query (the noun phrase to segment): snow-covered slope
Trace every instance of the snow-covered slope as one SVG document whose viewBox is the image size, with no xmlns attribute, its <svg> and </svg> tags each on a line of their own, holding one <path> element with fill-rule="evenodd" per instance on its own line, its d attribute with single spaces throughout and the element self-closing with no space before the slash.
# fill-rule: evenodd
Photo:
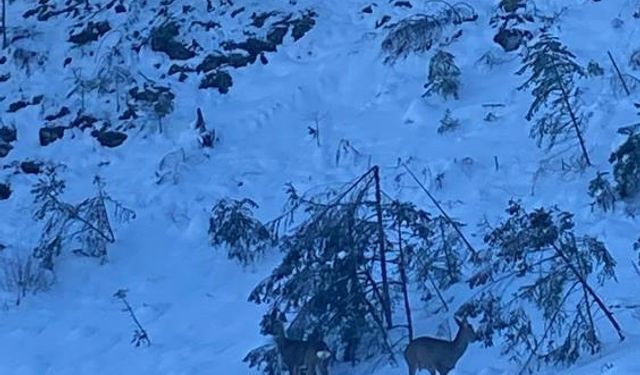
<svg viewBox="0 0 640 375">
<path fill-rule="evenodd" d="M 410 57 L 392 67 L 381 64 L 380 45 L 384 33 L 374 25 L 386 13 L 396 20 L 429 6 L 413 0 L 414 9 L 398 8 L 380 0 L 372 15 L 360 12 L 370 2 L 335 0 L 304 0 L 294 6 L 276 0 L 243 3 L 247 10 L 237 18 L 219 15 L 221 38 L 241 34 L 242 17 L 258 10 L 300 11 L 311 8 L 317 13 L 316 26 L 297 42 L 288 37 L 277 52 L 267 53 L 268 64 L 257 63 L 232 71 L 233 85 L 228 94 L 199 89 L 196 76 L 180 82 L 174 77 L 162 78 L 176 95 L 173 113 L 162 119 L 163 133 L 158 133 L 154 119 L 142 131 L 129 132 L 129 138 L 118 148 L 104 148 L 87 132 L 72 129 L 63 139 L 42 148 L 38 142 L 38 130 L 45 117 L 58 109 L 73 86 L 71 69 L 62 66 L 66 57 L 73 56 L 73 66 L 89 73 L 98 63 L 97 58 L 65 42 L 71 20 L 60 17 L 48 22 L 24 21 L 35 24 L 39 34 L 19 45 L 35 51 L 46 51 L 47 61 L 28 76 L 10 62 L 1 67 L 12 74 L 12 80 L 0 84 L 2 112 L 13 101 L 46 94 L 44 104 L 1 115 L 3 124 L 16 124 L 19 139 L 1 165 L 29 159 L 63 163 L 68 167 L 59 174 L 68 182 L 67 200 L 75 202 L 93 193 L 92 180 L 97 173 L 105 179 L 109 194 L 137 212 L 136 220 L 116 227 L 117 242 L 110 246 L 106 265 L 65 252 L 57 261 L 56 282 L 48 292 L 30 296 L 14 307 L 12 295 L 0 294 L 0 375 L 132 374 L 254 374 L 242 360 L 247 351 L 269 340 L 258 333 L 262 307 L 246 302 L 249 291 L 272 270 L 278 255 L 272 254 L 258 265 L 242 268 L 206 242 L 209 211 L 217 199 L 250 197 L 260 205 L 258 216 L 266 219 L 277 215 L 284 200 L 284 184 L 291 181 L 301 190 L 349 181 L 375 163 L 381 166 L 385 191 L 431 209 L 431 203 L 399 165 L 406 161 L 454 217 L 469 225 L 464 230 L 480 246 L 475 225 L 485 218 L 494 223 L 502 215 L 508 199 L 521 199 L 527 207 L 555 204 L 576 214 L 577 227 L 604 240 L 616 257 L 618 281 L 598 291 L 612 304 L 630 306 L 640 304 L 636 289 L 640 277 L 630 264 L 637 260 L 631 246 L 638 236 L 639 222 L 621 212 L 604 214 L 590 211 L 587 186 L 597 170 L 609 170 L 608 155 L 620 141 L 616 128 L 636 121 L 633 100 L 612 91 L 611 82 L 615 77 L 605 51 L 609 50 L 625 67 L 639 29 L 631 1 L 562 1 L 569 9 L 561 14 L 557 34 L 585 66 L 591 58 L 607 68 L 604 76 L 588 80 L 587 107 L 593 112 L 586 138 L 594 165 L 583 174 L 537 173 L 544 154 L 528 136 L 529 126 L 524 116 L 532 98 L 516 89 L 524 78 L 514 75 L 520 63 L 515 54 L 507 55 L 491 41 L 494 32 L 487 24 L 495 2 L 486 0 L 473 2 L 480 19 L 462 26 L 463 36 L 449 47 L 462 71 L 461 99 L 421 98 L 429 54 Z M 640 309 L 614 309 L 628 338 L 622 343 L 601 323 L 605 346 L 598 356 L 582 358 L 574 368 L 544 371 L 548 374 L 640 374 Z M 30 187 L 38 178 L 4 169 L 0 178 L 10 182 L 14 193 L 0 204 L 0 242 L 8 247 L 1 252 L 30 252 L 37 242 L 41 228 L 33 223 Z M 510 375 L 518 369 L 499 356 L 499 349 L 472 345 L 452 374 Z M 166 70 L 169 58 L 144 46 L 139 53 L 125 56 L 128 65 L 157 80 L 163 74 L 153 67 L 157 62 Z M 128 288 L 128 299 L 152 340 L 150 347 L 131 346 L 132 321 L 113 294 L 120 288 Z M 194 124 L 197 107 L 221 140 L 211 151 L 199 149 Z M 159 164 L 167 154 L 179 152 L 181 161 L 172 164 L 176 182 L 156 184 Z M 461 129 L 441 136 L 436 130 L 447 107 L 461 120 Z M 415 317 L 418 334 L 434 334 L 434 320 L 418 309 Z M 510 61 L 491 69 L 477 62 L 488 50 Z M 333 374 L 371 374 L 370 363 L 357 367 L 335 366 Z M 87 103 L 93 112 L 115 119 L 114 103 Z M 8 20 L 17 20 L 34 2 L 10 3 Z M 405 364 L 378 367 L 375 374 L 406 374 Z M 483 104 L 501 104 L 494 122 L 482 121 L 488 110 Z M 137 20 L 113 18 L 113 24 L 152 21 L 153 14 L 141 14 Z M 319 118 L 320 146 L 306 133 Z M 551 13 L 562 6 L 538 3 Z M 611 27 L 614 17 L 624 21 L 620 29 Z M 108 33 L 101 49 L 118 37 Z M 441 188 L 436 182 L 437 175 L 444 174 Z"/>
</svg>

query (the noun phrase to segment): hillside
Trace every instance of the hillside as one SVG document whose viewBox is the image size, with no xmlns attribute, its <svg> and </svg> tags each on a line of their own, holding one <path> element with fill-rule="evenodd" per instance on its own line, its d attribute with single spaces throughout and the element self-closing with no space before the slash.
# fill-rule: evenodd
<svg viewBox="0 0 640 375">
<path fill-rule="evenodd" d="M 501 12 L 497 1 L 484 0 L 454 7 L 438 1 L 265 0 L 261 1 L 103 0 L 7 1 L 7 46 L 0 54 L 0 198 L 0 238 L 0 375 L 143 374 L 260 374 L 241 360 L 252 349 L 272 341 L 260 333 L 260 321 L 271 306 L 247 301 L 252 292 L 286 256 L 275 246 L 246 266 L 227 256 L 228 247 L 211 245 L 209 229 L 213 206 L 222 199 L 252 199 L 256 219 L 266 223 L 284 212 L 289 182 L 301 193 L 320 196 L 329 188 L 342 189 L 377 165 L 384 199 L 408 201 L 436 216 L 441 214 L 420 183 L 456 222 L 474 250 L 489 248 L 485 235 L 508 217 L 509 200 L 517 201 L 530 212 L 545 206 L 571 212 L 577 235 L 589 235 L 603 242 L 615 262 L 615 277 L 599 285 L 597 271 L 587 278 L 622 328 L 623 342 L 601 310 L 593 313 L 601 351 L 582 355 L 572 366 L 541 365 L 539 374 L 640 374 L 640 314 L 638 254 L 633 245 L 640 237 L 637 196 L 617 197 L 615 210 L 602 211 L 587 191 L 599 171 L 615 184 L 611 156 L 629 136 L 618 128 L 634 129 L 639 103 L 637 34 L 640 30 L 639 5 L 631 2 L 573 0 L 528 2 L 519 12 L 535 16 L 522 24 L 532 32 L 531 47 L 544 28 L 563 42 L 583 68 L 594 62 L 604 70 L 575 80 L 591 167 L 579 163 L 580 149 L 573 138 L 548 150 L 529 136 L 533 122 L 525 118 L 534 98 L 530 89 L 518 90 L 532 73 L 515 74 L 523 66 L 524 46 L 508 53 L 493 40 L 496 31 L 489 19 Z M 50 170 L 67 186 L 58 201 L 76 204 L 96 195 L 95 176 L 99 176 L 111 200 L 107 208 L 114 239 L 98 257 L 78 255 L 95 237 L 73 237 L 71 224 L 46 231 L 45 221 L 33 217 L 42 202 L 34 202 L 33 186 L 51 177 Z M 442 291 L 450 310 L 440 308 L 436 298 L 422 301 L 424 280 L 414 279 L 410 286 L 415 335 L 449 335 L 444 325 L 454 330 L 453 313 L 477 293 L 466 283 L 478 270 L 464 245 L 459 243 L 461 279 Z M 419 14 L 448 15 L 449 21 L 440 19 L 432 47 L 386 64 L 383 45 L 392 25 Z M 450 375 L 517 374 L 522 366 L 500 353 L 507 338 L 496 334 L 493 347 L 474 342 Z M 15 260 L 25 261 L 59 228 L 64 235 L 51 269 L 39 269 L 43 257 L 32 259 L 45 290 L 26 295 L 16 305 Z M 460 71 L 458 98 L 424 94 L 431 60 L 438 49 L 452 54 Z M 355 367 L 337 360 L 331 374 L 407 374 L 401 354 L 407 338 L 397 333 L 396 364 L 388 363 L 384 354 L 362 359 Z M 152 344 L 132 345 L 134 323 L 115 292 L 126 288 L 126 297 Z M 62 204 L 51 212 L 66 212 L 88 234 L 83 211 L 67 211 Z M 446 111 L 459 121 L 450 130 L 438 131 Z M 626 93 L 607 51 L 625 75 Z M 476 326 L 483 324 L 479 316 L 468 319 Z M 134 213 L 126 220 L 116 220 L 121 213 Z M 401 306 L 393 317 L 403 319 Z"/>
</svg>

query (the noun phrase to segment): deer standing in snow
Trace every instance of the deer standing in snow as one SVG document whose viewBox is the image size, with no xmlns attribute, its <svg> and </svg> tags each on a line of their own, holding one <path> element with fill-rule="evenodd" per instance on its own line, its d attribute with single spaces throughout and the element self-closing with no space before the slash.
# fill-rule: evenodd
<svg viewBox="0 0 640 375">
<path fill-rule="evenodd" d="M 302 375 L 301 368 L 306 369 L 305 375 L 316 375 L 316 370 L 322 375 L 329 375 L 328 367 L 331 356 L 331 352 L 326 343 L 321 340 L 298 340 L 287 338 L 282 320 L 278 319 L 273 319 L 272 324 L 272 332 L 280 355 L 289 372 L 290 375 Z"/>
<path fill-rule="evenodd" d="M 412 340 L 408 345 L 404 353 L 404 356 L 409 369 L 409 375 L 415 375 L 418 370 L 425 370 L 429 371 L 431 375 L 446 375 L 453 369 L 460 358 L 466 350 L 469 344 L 477 339 L 475 332 L 469 323 L 455 316 L 455 320 L 459 328 L 458 332 L 453 341 L 449 341 L 430 337 L 419 337 Z"/>
</svg>

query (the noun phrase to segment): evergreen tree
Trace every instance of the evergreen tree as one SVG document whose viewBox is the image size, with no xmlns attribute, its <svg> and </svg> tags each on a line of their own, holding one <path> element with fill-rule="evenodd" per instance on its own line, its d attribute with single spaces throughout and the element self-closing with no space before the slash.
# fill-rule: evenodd
<svg viewBox="0 0 640 375">
<path fill-rule="evenodd" d="M 389 329 L 406 327 L 412 337 L 411 309 L 409 305 L 408 290 L 410 283 L 417 282 L 427 295 L 436 295 L 461 279 L 461 259 L 464 246 L 447 220 L 442 217 L 434 217 L 410 203 L 383 199 L 378 168 L 374 167 L 345 188 L 338 190 L 331 189 L 314 196 L 301 195 L 290 185 L 288 190 L 289 198 L 284 215 L 269 223 L 272 234 L 278 234 L 278 244 L 285 257 L 268 278 L 261 282 L 252 292 L 249 299 L 256 303 L 270 305 L 266 316 L 272 316 L 275 311 L 282 311 L 293 316 L 289 330 L 293 337 L 303 337 L 313 331 L 321 331 L 341 360 L 353 362 L 381 354 L 393 355 L 394 349 L 388 337 Z M 245 359 L 254 367 L 262 366 L 269 373 L 270 348 L 260 347 L 249 353 Z M 405 312 L 406 324 L 393 321 L 394 312 Z M 293 224 L 293 215 L 297 213 L 305 215 Z"/>
<path fill-rule="evenodd" d="M 273 243 L 270 230 L 258 220 L 253 217 L 253 210 L 259 207 L 254 201 L 248 199 L 236 200 L 222 199 L 216 203 L 212 210 L 211 217 L 209 223 L 209 231 L 210 245 L 215 246 L 226 245 L 228 248 L 228 258 L 238 260 L 241 264 L 246 265 L 256 261 Z"/>
<path fill-rule="evenodd" d="M 603 312 L 623 340 L 620 328 L 605 304 L 589 282 L 594 276 L 598 285 L 615 278 L 615 262 L 602 241 L 590 236 L 580 236 L 576 234 L 572 214 L 555 208 L 550 209 L 540 208 L 528 213 L 518 202 L 511 201 L 507 210 L 508 218 L 497 227 L 490 229 L 484 238 L 488 248 L 476 259 L 481 269 L 468 281 L 473 288 L 481 287 L 483 292 L 464 306 L 463 313 L 481 318 L 481 325 L 476 331 L 489 346 L 493 343 L 493 336 L 499 333 L 505 338 L 503 353 L 529 370 L 544 363 L 555 364 L 572 364 L 585 352 L 593 354 L 602 349 L 595 318 L 598 309 Z M 537 319 L 543 323 L 534 324 Z"/>
<path fill-rule="evenodd" d="M 575 56 L 554 36 L 544 32 L 532 47 L 524 59 L 524 64 L 517 74 L 522 75 L 529 72 L 530 76 L 519 88 L 520 90 L 531 89 L 531 93 L 534 99 L 526 115 L 528 121 L 533 120 L 534 116 L 538 116 L 529 134 L 536 140 L 539 147 L 545 141 L 549 150 L 561 142 L 577 140 L 585 163 L 591 165 L 583 134 L 586 126 L 587 116 L 581 110 L 580 103 L 581 91 L 576 86 L 576 79 L 585 76 L 584 69 L 574 61 Z M 541 113 L 542 108 L 546 110 Z"/>
</svg>

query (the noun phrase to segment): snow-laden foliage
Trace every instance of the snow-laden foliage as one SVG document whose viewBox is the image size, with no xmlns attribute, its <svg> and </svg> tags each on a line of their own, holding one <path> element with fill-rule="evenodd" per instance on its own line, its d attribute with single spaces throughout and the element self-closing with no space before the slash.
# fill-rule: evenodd
<svg viewBox="0 0 640 375">
<path fill-rule="evenodd" d="M 478 17 L 473 7 L 467 3 L 463 2 L 452 4 L 443 1 L 438 3 L 439 9 L 429 14 L 414 14 L 388 27 L 388 32 L 382 43 L 382 51 L 385 56 L 384 63 L 389 64 L 395 64 L 398 60 L 402 60 L 412 53 L 420 54 L 429 50 L 435 45 L 450 43 L 461 35 L 459 30 L 455 32 L 449 37 L 443 36 L 449 28 L 454 28 L 466 22 L 474 22 Z"/>
<path fill-rule="evenodd" d="M 271 233 L 265 225 L 253 217 L 253 210 L 259 206 L 250 199 L 235 200 L 222 199 L 216 203 L 212 210 L 208 231 L 211 245 L 216 246 L 224 245 L 228 247 L 228 258 L 236 260 L 245 265 L 249 264 L 260 258 L 271 245 Z"/>
<path fill-rule="evenodd" d="M 468 315 L 480 318 L 481 324 L 476 331 L 487 345 L 492 345 L 498 334 L 504 338 L 502 352 L 526 370 L 539 368 L 542 363 L 572 365 L 584 353 L 594 354 L 602 349 L 599 314 L 604 313 L 621 336 L 620 328 L 595 289 L 609 280 L 615 279 L 615 261 L 602 241 L 592 236 L 577 234 L 572 214 L 555 208 L 538 208 L 528 213 L 520 202 L 511 201 L 507 210 L 508 218 L 494 228 L 490 228 L 484 238 L 487 247 L 476 260 L 479 268 L 469 281 L 471 287 L 478 289 L 478 295 L 462 307 Z"/>
<path fill-rule="evenodd" d="M 426 91 L 423 96 L 429 96 L 435 93 L 447 100 L 449 96 L 459 100 L 460 82 L 461 71 L 455 63 L 455 58 L 452 54 L 442 50 L 438 50 L 431 59 L 429 65 L 427 81 L 425 85 Z"/>
<path fill-rule="evenodd" d="M 289 312 L 293 317 L 289 330 L 300 336 L 313 331 L 321 332 L 342 361 L 353 362 L 382 354 L 393 355 L 395 351 L 389 337 L 389 330 L 397 326 L 406 325 L 411 333 L 412 326 L 408 293 L 408 288 L 416 283 L 428 301 L 461 279 L 461 261 L 465 247 L 446 218 L 436 217 L 410 203 L 383 199 L 379 187 L 377 166 L 343 189 L 327 191 L 310 197 L 301 195 L 290 185 L 288 208 L 285 214 L 271 223 L 273 229 L 280 232 L 278 246 L 285 256 L 269 277 L 260 283 L 249 296 L 251 301 L 269 306 L 268 315 L 276 311 Z M 294 212 L 304 213 L 304 219 L 293 224 L 291 218 Z M 406 322 L 397 322 L 392 318 L 399 313 L 405 316 Z M 258 350 L 248 357 L 254 358 L 263 350 Z"/>
</svg>

